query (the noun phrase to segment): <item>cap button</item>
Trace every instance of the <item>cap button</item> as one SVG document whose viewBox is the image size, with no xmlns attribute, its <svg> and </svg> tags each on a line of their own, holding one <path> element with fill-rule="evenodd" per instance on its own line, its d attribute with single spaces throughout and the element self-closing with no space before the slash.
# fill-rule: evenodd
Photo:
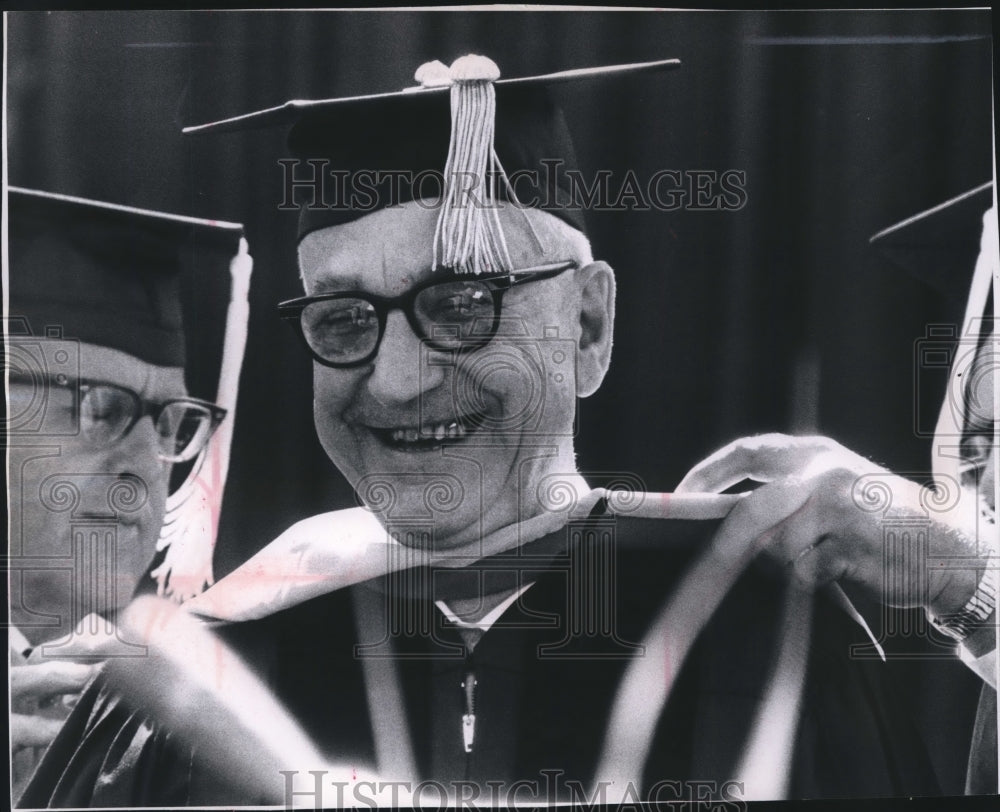
<svg viewBox="0 0 1000 812">
<path fill-rule="evenodd" d="M 460 57 L 453 62 L 450 69 L 451 80 L 455 82 L 465 82 L 484 81 L 493 82 L 500 78 L 500 71 L 495 62 L 487 57 L 471 54 Z"/>
<path fill-rule="evenodd" d="M 448 67 L 438 60 L 434 60 L 423 64 L 417 69 L 414 75 L 414 79 L 424 88 L 449 86 L 452 82 L 451 74 Z"/>
</svg>

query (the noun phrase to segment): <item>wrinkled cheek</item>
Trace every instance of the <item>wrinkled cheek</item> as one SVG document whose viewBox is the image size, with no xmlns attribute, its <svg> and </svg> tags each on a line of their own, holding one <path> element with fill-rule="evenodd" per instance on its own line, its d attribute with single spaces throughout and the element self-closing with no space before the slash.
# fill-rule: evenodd
<svg viewBox="0 0 1000 812">
<path fill-rule="evenodd" d="M 352 485 L 361 473 L 360 466 L 364 463 L 363 456 L 358 449 L 358 444 L 352 432 L 340 422 L 329 420 L 321 420 L 317 415 L 316 430 L 320 445 L 326 456 L 347 479 Z"/>
<path fill-rule="evenodd" d="M 348 401 L 342 388 L 337 387 L 325 379 L 317 376 L 315 383 L 315 391 L 313 403 L 313 416 L 316 432 L 329 454 L 331 447 L 343 443 L 348 430 L 342 416 L 347 405 Z"/>
<path fill-rule="evenodd" d="M 33 614 L 55 615 L 60 622 L 69 622 L 73 590 L 73 571 L 68 567 L 43 570 L 32 570 L 24 571 L 21 576 L 21 589 L 14 588 L 12 611 L 17 612 L 21 611 Z"/>
<path fill-rule="evenodd" d="M 150 528 L 142 528 L 142 537 L 135 540 L 135 548 L 129 548 L 127 539 L 122 539 L 126 543 L 119 545 L 114 582 L 114 588 L 110 598 L 120 607 L 129 602 L 140 579 L 151 561 L 155 547 L 158 530 Z"/>
<path fill-rule="evenodd" d="M 29 498 L 23 501 L 21 510 L 16 505 L 12 505 L 11 525 L 9 545 L 10 555 L 15 558 L 20 555 L 32 557 L 39 556 L 67 556 L 70 550 L 68 517 L 51 509 L 38 500 Z M 14 499 L 16 492 L 13 488 L 11 494 Z M 29 492 L 37 494 L 37 487 Z"/>
<path fill-rule="evenodd" d="M 12 502 L 10 555 L 67 557 L 71 555 L 71 530 L 73 523 L 91 515 L 100 515 L 112 520 L 118 508 L 123 508 L 117 497 L 126 491 L 133 491 L 137 499 L 126 498 L 124 508 L 131 508 L 131 503 L 148 510 L 148 485 L 134 474 L 126 483 L 121 483 L 117 474 L 87 473 L 94 469 L 94 460 L 67 453 L 57 457 L 45 456 L 45 449 L 11 449 L 11 473 L 10 490 Z"/>
<path fill-rule="evenodd" d="M 521 436 L 549 428 L 553 406 L 559 411 L 565 408 L 565 391 L 572 386 L 573 377 L 568 364 L 566 369 L 549 370 L 551 349 L 544 341 L 519 345 L 498 347 L 487 353 L 475 353 L 462 360 L 453 379 L 452 391 L 455 411 L 460 414 L 477 414 L 485 416 L 485 427 L 495 434 Z M 564 358 L 564 354 L 557 352 L 557 357 Z"/>
</svg>

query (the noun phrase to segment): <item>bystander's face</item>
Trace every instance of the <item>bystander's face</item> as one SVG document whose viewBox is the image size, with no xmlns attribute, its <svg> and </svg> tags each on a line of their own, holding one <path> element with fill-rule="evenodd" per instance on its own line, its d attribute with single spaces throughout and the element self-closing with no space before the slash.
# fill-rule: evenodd
<svg viewBox="0 0 1000 812">
<path fill-rule="evenodd" d="M 314 364 L 314 418 L 325 451 L 365 501 L 388 524 L 415 532 L 400 537 L 406 543 L 443 549 L 472 544 L 498 528 L 537 514 L 551 475 L 574 472 L 573 438 L 576 397 L 590 394 L 599 384 L 608 363 L 614 287 L 610 268 L 593 265 L 553 216 L 529 210 L 538 238 L 532 236 L 521 212 L 507 208 L 500 212 L 515 269 L 574 259 L 581 266 L 551 278 L 516 286 L 504 294 L 502 320 L 494 340 L 470 352 L 432 350 L 419 338 L 401 310 L 390 310 L 378 355 L 362 366 L 343 369 Z M 372 213 L 356 221 L 310 233 L 299 245 L 300 266 L 307 295 L 350 290 L 396 297 L 433 278 L 431 249 L 438 210 L 417 202 Z"/>
<path fill-rule="evenodd" d="M 998 359 L 995 349 L 995 338 L 991 335 L 977 352 L 966 387 L 966 425 L 963 443 L 963 487 L 976 487 L 983 514 L 995 522 L 996 510 L 996 473 L 997 461 L 994 434 L 996 415 L 994 398 Z"/>
<path fill-rule="evenodd" d="M 11 495 L 12 619 L 34 644 L 65 635 L 86 614 L 116 609 L 129 601 L 137 584 L 152 558 L 164 515 L 170 466 L 161 460 L 152 416 L 143 416 L 123 437 L 104 442 L 98 424 L 113 417 L 114 400 L 92 396 L 84 402 L 83 393 L 88 385 L 109 384 L 129 390 L 151 404 L 186 395 L 183 370 L 152 365 L 123 352 L 79 342 L 58 341 L 79 355 L 78 376 L 75 358 L 67 367 L 74 374 L 43 374 L 27 379 L 11 369 L 10 398 Z"/>
</svg>

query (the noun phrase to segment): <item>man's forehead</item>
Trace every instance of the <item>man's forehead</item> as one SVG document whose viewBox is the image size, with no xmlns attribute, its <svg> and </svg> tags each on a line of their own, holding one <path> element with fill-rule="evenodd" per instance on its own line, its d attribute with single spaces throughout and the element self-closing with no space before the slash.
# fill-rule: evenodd
<svg viewBox="0 0 1000 812">
<path fill-rule="evenodd" d="M 299 243 L 299 262 L 307 292 L 348 287 L 399 289 L 432 277 L 433 252 L 432 248 L 439 209 L 434 201 L 417 200 L 393 207 L 379 210 L 351 222 L 311 232 Z M 567 227 L 550 214 L 533 209 L 520 209 L 507 205 L 497 210 L 504 227 L 508 249 L 514 268 L 525 268 L 549 262 L 571 259 L 568 240 L 561 238 L 561 231 Z"/>
<path fill-rule="evenodd" d="M 315 231 L 306 236 L 299 245 L 299 261 L 308 289 L 346 285 L 364 287 L 394 286 L 402 279 L 422 271 L 429 273 L 432 260 L 431 247 L 434 225 L 434 212 L 413 206 L 402 206 L 377 211 L 351 222 Z"/>
<path fill-rule="evenodd" d="M 145 399 L 154 401 L 186 395 L 186 388 L 183 367 L 158 366 L 116 349 L 70 339 L 33 338 L 26 342 L 22 356 L 28 353 L 36 359 L 35 368 L 24 370 L 30 374 L 51 377 L 63 375 L 67 378 L 114 384 L 132 390 Z"/>
</svg>

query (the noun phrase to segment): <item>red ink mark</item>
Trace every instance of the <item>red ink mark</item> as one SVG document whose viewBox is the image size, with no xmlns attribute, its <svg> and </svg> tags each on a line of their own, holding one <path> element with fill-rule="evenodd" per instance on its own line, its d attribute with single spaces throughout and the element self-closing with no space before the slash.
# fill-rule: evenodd
<svg viewBox="0 0 1000 812">
<path fill-rule="evenodd" d="M 222 467 L 222 455 L 218 448 L 217 435 L 213 439 L 208 456 L 209 470 L 205 476 L 200 475 L 196 476 L 192 484 L 201 492 L 203 504 L 207 505 L 209 513 L 210 546 L 214 547 L 217 535 L 221 512 L 222 490 L 221 484 L 223 476 Z"/>
</svg>

